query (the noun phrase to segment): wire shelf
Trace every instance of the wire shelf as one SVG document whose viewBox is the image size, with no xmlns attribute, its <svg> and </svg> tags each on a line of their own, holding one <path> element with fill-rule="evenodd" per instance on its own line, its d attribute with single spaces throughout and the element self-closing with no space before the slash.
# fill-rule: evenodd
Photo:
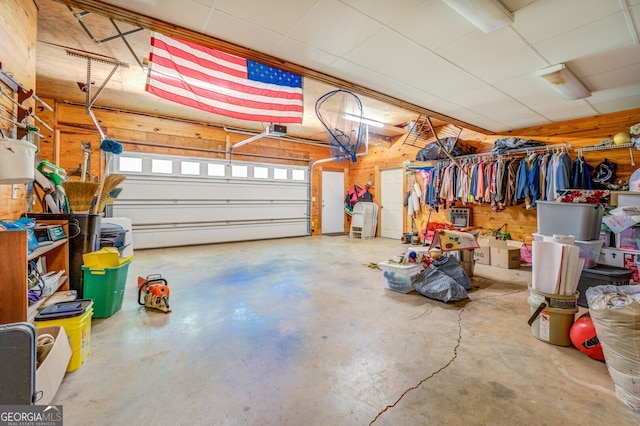
<svg viewBox="0 0 640 426">
<path fill-rule="evenodd" d="M 630 161 L 631 166 L 635 166 L 635 163 L 633 153 L 633 148 L 637 145 L 633 142 L 624 144 L 620 144 L 602 145 L 586 146 L 575 150 L 577 154 L 581 158 L 583 152 L 597 151 L 628 148 L 629 149 Z"/>
<path fill-rule="evenodd" d="M 559 144 L 541 146 L 515 149 L 506 151 L 502 154 L 498 154 L 491 151 L 487 152 L 465 155 L 455 157 L 456 160 L 472 160 L 478 158 L 494 158 L 505 157 L 515 155 L 539 152 L 546 152 L 556 150 L 566 150 L 571 148 L 571 144 L 567 143 Z M 440 162 L 449 162 L 452 160 L 446 159 L 410 162 L 406 165 L 408 169 L 418 169 L 433 166 Z"/>
</svg>

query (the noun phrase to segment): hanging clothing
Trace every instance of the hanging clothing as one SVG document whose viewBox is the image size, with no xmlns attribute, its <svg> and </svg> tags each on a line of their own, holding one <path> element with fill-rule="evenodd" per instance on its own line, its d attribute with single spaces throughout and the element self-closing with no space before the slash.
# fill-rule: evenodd
<svg viewBox="0 0 640 426">
<path fill-rule="evenodd" d="M 573 168 L 573 183 L 572 187 L 576 189 L 586 189 L 590 190 L 593 189 L 593 184 L 591 179 L 591 175 L 594 169 L 595 168 L 584 161 L 584 157 L 580 156 L 575 160 Z"/>
</svg>

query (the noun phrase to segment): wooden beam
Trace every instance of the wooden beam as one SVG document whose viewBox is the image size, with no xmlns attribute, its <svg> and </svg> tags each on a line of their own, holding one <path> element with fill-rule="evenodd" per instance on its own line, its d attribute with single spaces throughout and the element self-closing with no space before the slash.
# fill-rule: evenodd
<svg viewBox="0 0 640 426">
<path fill-rule="evenodd" d="M 335 87 L 353 92 L 392 105 L 432 117 L 480 133 L 489 135 L 495 133 L 454 118 L 354 83 L 328 75 L 292 62 L 286 61 L 264 53 L 228 42 L 202 33 L 100 1 L 90 0 L 54 0 L 60 3 L 79 9 L 103 15 L 115 20 L 161 33 L 167 36 L 175 37 L 258 62 L 306 77 Z"/>
</svg>

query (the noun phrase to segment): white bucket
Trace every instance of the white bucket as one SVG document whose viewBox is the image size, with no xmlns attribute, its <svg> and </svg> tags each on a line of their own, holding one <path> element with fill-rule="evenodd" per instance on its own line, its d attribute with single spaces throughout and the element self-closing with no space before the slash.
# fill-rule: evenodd
<svg viewBox="0 0 640 426">
<path fill-rule="evenodd" d="M 34 179 L 35 159 L 36 146 L 34 144 L 21 140 L 4 138 L 0 138 L 0 184 L 17 184 L 30 182 Z"/>
</svg>

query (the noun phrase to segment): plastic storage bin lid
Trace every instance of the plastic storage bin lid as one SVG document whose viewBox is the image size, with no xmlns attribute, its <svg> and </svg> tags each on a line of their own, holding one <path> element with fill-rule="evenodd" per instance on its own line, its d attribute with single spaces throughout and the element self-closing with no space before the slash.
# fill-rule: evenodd
<svg viewBox="0 0 640 426">
<path fill-rule="evenodd" d="M 601 264 L 598 264 L 597 266 L 590 268 L 584 268 L 582 273 L 589 273 L 613 277 L 624 277 L 628 278 L 635 272 L 631 269 L 623 268 Z"/>
<path fill-rule="evenodd" d="M 78 316 L 82 315 L 94 302 L 90 299 L 78 299 L 73 301 L 59 302 L 51 305 L 39 312 L 34 319 L 36 321 L 42 321 L 67 318 Z"/>
</svg>

